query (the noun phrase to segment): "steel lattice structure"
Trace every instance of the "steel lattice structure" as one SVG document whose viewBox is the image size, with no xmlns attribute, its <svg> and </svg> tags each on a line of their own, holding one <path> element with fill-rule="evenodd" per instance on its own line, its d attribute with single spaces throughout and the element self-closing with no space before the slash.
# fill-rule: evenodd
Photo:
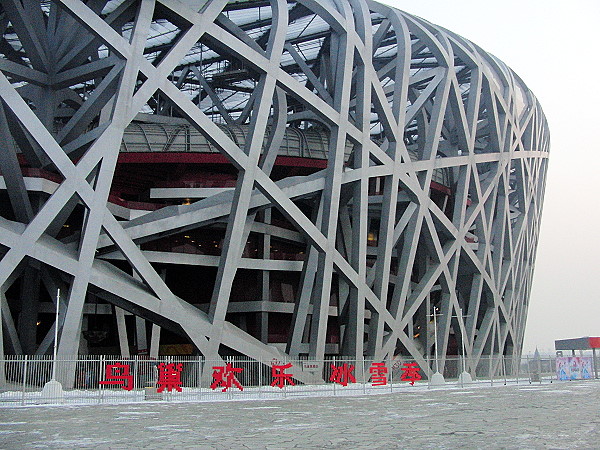
<svg viewBox="0 0 600 450">
<path fill-rule="evenodd" d="M 89 334 L 94 316 L 114 317 L 123 353 L 128 352 L 125 313 L 152 322 L 154 352 L 161 327 L 186 337 L 205 357 L 216 358 L 231 351 L 264 361 L 301 356 L 322 360 L 327 354 L 381 360 L 391 356 L 413 358 L 424 368 L 434 351 L 432 313 L 437 315 L 438 348 L 442 359 L 464 347 L 473 369 L 482 355 L 520 355 L 540 221 L 549 146 L 548 124 L 535 97 L 509 67 L 460 36 L 396 9 L 365 0 L 230 1 L 222 0 L 92 0 L 3 0 L 0 19 L 3 35 L 0 47 L 0 167 L 4 188 L 0 222 L 0 278 L 5 352 L 46 353 L 54 339 L 53 320 L 36 339 L 36 321 L 50 317 L 57 287 L 64 293 L 59 324 L 59 356 L 74 355 L 80 350 L 82 329 Z M 234 181 L 197 193 L 194 186 L 171 186 L 150 211 L 114 201 L 116 180 L 137 179 L 139 172 L 117 175 L 128 150 L 127 133 L 140 137 L 153 123 L 192 131 Z M 322 157 L 298 154 L 295 163 L 280 161 L 295 132 L 307 152 L 316 151 L 306 136 L 322 143 Z M 182 289 L 197 273 L 210 274 L 210 282 L 191 293 Z M 212 254 L 200 250 L 202 234 L 221 233 Z M 178 134 L 172 132 L 153 158 L 165 157 Z M 147 174 L 151 188 L 160 188 L 158 166 Z M 177 239 L 188 239 L 194 254 L 179 250 Z M 291 280 L 278 282 L 284 301 L 275 301 L 274 278 Z M 236 302 L 235 283 L 251 294 Z M 212 291 L 206 304 L 197 300 L 204 290 Z M 187 152 L 203 152 L 187 141 Z"/>
</svg>

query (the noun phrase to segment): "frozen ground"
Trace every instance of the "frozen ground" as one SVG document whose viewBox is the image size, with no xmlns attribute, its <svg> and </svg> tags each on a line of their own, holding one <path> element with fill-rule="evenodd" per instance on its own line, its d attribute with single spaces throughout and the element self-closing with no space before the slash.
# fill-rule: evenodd
<svg viewBox="0 0 600 450">
<path fill-rule="evenodd" d="M 45 406 L 6 408 L 0 409 L 0 448 L 215 448 L 219 449 L 242 448 L 416 448 L 600 448 L 600 381 L 573 381 L 538 385 L 519 385 L 433 390 L 415 388 L 392 394 L 357 397 L 322 397 L 206 403 L 183 403 L 151 402 L 128 404 L 85 406 Z"/>
</svg>

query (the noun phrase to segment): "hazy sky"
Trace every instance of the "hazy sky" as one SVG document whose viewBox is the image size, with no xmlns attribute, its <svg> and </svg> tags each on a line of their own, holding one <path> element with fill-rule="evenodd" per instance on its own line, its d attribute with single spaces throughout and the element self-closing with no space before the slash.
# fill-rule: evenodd
<svg viewBox="0 0 600 450">
<path fill-rule="evenodd" d="M 600 336 L 600 201 L 600 147 L 598 136 L 600 129 L 600 68 L 599 57 L 600 0 L 506 0 L 490 2 L 477 0 L 379 0 L 444 27 L 474 42 L 503 61 L 515 71 L 535 94 L 548 119 L 551 137 L 551 151 L 541 230 L 525 337 L 524 353 L 531 352 L 537 347 L 544 352 L 554 352 L 554 339 L 587 336 Z"/>
</svg>

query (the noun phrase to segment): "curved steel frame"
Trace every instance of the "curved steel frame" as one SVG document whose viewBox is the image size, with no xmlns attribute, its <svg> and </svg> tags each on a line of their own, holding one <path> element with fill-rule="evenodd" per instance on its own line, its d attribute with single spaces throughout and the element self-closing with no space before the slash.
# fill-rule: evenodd
<svg viewBox="0 0 600 450">
<path fill-rule="evenodd" d="M 467 40 L 416 17 L 374 2 L 361 0 L 313 0 L 253 2 L 150 0 L 101 1 L 53 0 L 49 5 L 32 0 L 5 0 L 0 17 L 3 33 L 0 64 L 0 97 L 1 169 L 13 212 L 0 219 L 0 277 L 4 339 L 18 354 L 29 328 L 35 329 L 35 317 L 22 312 L 39 309 L 35 280 L 53 294 L 60 286 L 68 293 L 60 321 L 59 356 L 78 352 L 86 294 L 91 292 L 118 307 L 186 334 L 204 356 L 216 359 L 221 345 L 262 361 L 304 354 L 320 360 L 325 356 L 328 316 L 338 317 L 342 336 L 336 354 L 380 360 L 399 353 L 415 359 L 425 368 L 434 348 L 431 314 L 437 314 L 439 354 L 443 358 L 450 344 L 463 347 L 473 366 L 482 355 L 520 355 L 537 242 L 549 146 L 547 123 L 535 97 L 508 67 Z M 239 170 L 235 189 L 185 206 L 168 207 L 125 222 L 117 219 L 109 207 L 108 198 L 124 131 L 139 112 L 183 117 Z M 267 277 L 270 270 L 283 270 L 288 261 L 251 260 L 241 257 L 249 233 L 263 233 L 265 246 L 278 228 L 259 225 L 275 207 L 293 224 L 306 246 L 306 259 L 296 264 L 302 272 L 286 351 L 256 339 L 226 320 L 233 280 L 239 267 L 254 267 Z M 174 295 L 139 244 L 178 231 L 201 227 L 216 221 L 226 222 L 226 234 L 208 314 Z M 327 168 L 309 176 L 274 180 L 270 173 L 286 127 L 318 127 L 329 134 Z M 55 236 L 77 203 L 85 207 L 85 221 L 76 239 L 60 240 Z M 446 169 L 451 181 L 448 203 L 440 206 L 429 197 L 433 172 Z M 41 188 L 19 170 L 19 158 L 58 176 Z M 250 125 L 245 145 L 240 147 L 215 122 Z M 9 307 L 5 294 L 17 279 L 22 279 L 19 308 Z M 368 246 L 368 226 L 373 217 L 379 220 L 378 247 Z M 368 196 L 369 179 L 383 179 L 382 196 Z M 110 264 L 111 254 L 129 262 L 133 276 Z M 33 202 L 35 189 L 52 193 L 45 201 Z M 312 216 L 299 206 L 300 201 L 314 204 Z M 183 255 L 171 254 L 172 261 L 191 265 Z M 52 331 L 37 352 L 45 352 L 52 340 Z"/>
</svg>

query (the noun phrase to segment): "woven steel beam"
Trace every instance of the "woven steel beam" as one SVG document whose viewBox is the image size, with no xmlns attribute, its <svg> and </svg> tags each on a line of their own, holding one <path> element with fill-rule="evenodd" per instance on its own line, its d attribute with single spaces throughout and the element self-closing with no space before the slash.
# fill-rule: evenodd
<svg viewBox="0 0 600 450">
<path fill-rule="evenodd" d="M 465 349 L 470 373 L 482 372 L 481 357 L 520 354 L 541 216 L 549 147 L 548 126 L 536 98 L 509 68 L 462 37 L 411 15 L 369 0 L 243 2 L 230 9 L 226 0 L 170 1 L 85 2 L 66 0 L 10 2 L 4 5 L 3 44 L 0 48 L 0 166 L 7 205 L 0 209 L 0 284 L 3 331 L 10 345 L 3 352 L 46 352 L 52 340 L 54 323 L 41 342 L 33 342 L 31 327 L 39 313 L 18 314 L 25 304 L 38 305 L 46 292 L 37 285 L 68 286 L 59 345 L 62 358 L 77 353 L 88 294 L 115 305 L 119 351 L 129 353 L 123 309 L 153 323 L 152 352 L 158 352 L 159 326 L 175 330 L 207 357 L 217 359 L 234 352 L 265 362 L 300 356 L 416 360 L 428 376 L 435 367 L 429 363 L 438 351 L 442 364 Z M 210 151 L 219 153 L 223 163 L 189 162 L 190 170 L 225 171 L 236 183 L 202 191 L 209 197 L 194 201 L 194 188 L 177 186 L 160 191 L 168 206 L 154 203 L 152 212 L 113 215 L 124 168 L 151 164 L 140 157 L 128 165 L 119 160 L 124 134 L 141 113 L 154 115 L 153 123 L 180 123 L 199 132 Z M 199 303 L 204 293 L 180 295 L 180 268 L 212 276 L 210 301 Z M 274 162 L 291 143 L 308 159 L 316 138 L 327 162 L 291 167 Z M 172 241 L 192 236 L 222 235 L 212 254 L 182 254 Z M 249 327 L 252 308 L 236 307 L 236 282 L 257 297 L 242 300 L 260 308 L 256 328 Z M 274 309 L 264 306 L 277 301 L 277 288 L 294 307 Z M 433 342 L 431 314 L 438 314 L 438 342 Z M 34 178 L 53 180 L 42 189 L 32 187 Z M 129 186 L 146 182 L 132 171 Z M 161 151 L 165 154 L 178 135 L 173 133 Z M 157 199 L 141 190 L 136 195 L 152 202 Z M 187 152 L 205 151 L 188 142 Z M 298 379 L 311 380 L 312 374 L 298 373 Z M 153 244 L 164 250 L 147 250 Z"/>
</svg>

